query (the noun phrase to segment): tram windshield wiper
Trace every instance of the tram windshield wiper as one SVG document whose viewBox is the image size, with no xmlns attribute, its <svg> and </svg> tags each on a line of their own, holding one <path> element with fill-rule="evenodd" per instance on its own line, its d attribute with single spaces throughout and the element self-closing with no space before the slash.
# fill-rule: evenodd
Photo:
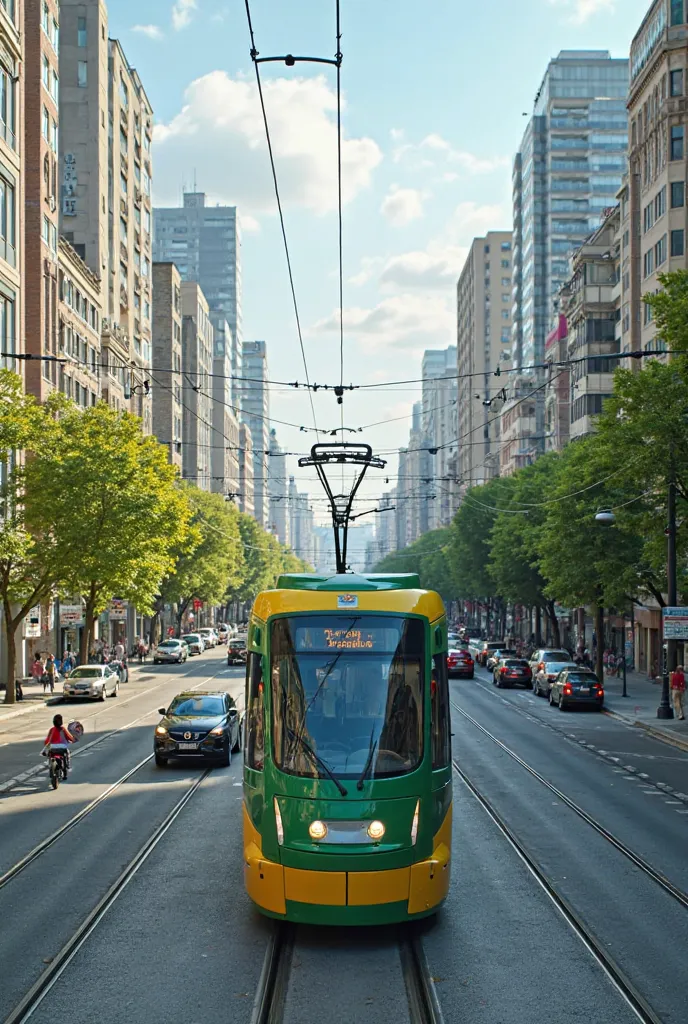
<svg viewBox="0 0 688 1024">
<path fill-rule="evenodd" d="M 374 727 L 371 732 L 369 751 L 365 765 L 357 782 L 357 788 L 360 792 L 364 787 L 364 782 L 367 777 L 372 765 L 378 742 L 378 740 L 374 738 Z"/>
<path fill-rule="evenodd" d="M 299 744 L 308 758 L 315 766 L 320 767 L 336 786 L 340 792 L 342 796 L 347 796 L 348 792 L 344 786 L 334 773 L 330 767 L 314 750 L 301 734 L 286 726 L 286 730 L 294 742 Z"/>
</svg>

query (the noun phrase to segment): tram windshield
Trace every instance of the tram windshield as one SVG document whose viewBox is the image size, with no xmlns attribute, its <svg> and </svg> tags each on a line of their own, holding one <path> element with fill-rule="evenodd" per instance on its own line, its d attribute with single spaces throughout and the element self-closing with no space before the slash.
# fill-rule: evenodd
<svg viewBox="0 0 688 1024">
<path fill-rule="evenodd" d="M 341 779 L 381 778 L 403 775 L 417 768 L 423 756 L 423 695 L 424 627 L 422 620 L 398 617 L 334 614 L 317 616 L 283 618 L 273 621 L 271 639 L 271 667 L 274 759 L 278 768 L 293 775 L 324 778 L 331 773 Z"/>
</svg>

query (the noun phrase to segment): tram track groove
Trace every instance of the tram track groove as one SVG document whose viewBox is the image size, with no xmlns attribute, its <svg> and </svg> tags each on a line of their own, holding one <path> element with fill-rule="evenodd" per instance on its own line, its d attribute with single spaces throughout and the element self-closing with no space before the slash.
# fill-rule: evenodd
<svg viewBox="0 0 688 1024">
<path fill-rule="evenodd" d="M 602 970 L 612 985 L 642 1024 L 665 1024 L 615 960 L 568 900 L 560 894 L 540 865 L 491 802 L 467 775 L 455 759 L 452 759 L 453 769 L 469 791 L 506 839 L 530 874 Z"/>
<path fill-rule="evenodd" d="M 267 947 L 258 983 L 250 1020 L 250 1024 L 281 1024 L 286 1003 L 287 990 L 295 942 L 296 929 L 294 925 L 282 921 L 274 923 Z"/>
<path fill-rule="evenodd" d="M 85 919 L 59 951 L 22 999 L 6 1018 L 4 1024 L 20 1024 L 30 1018 L 92 933 L 103 919 L 189 802 L 198 791 L 205 780 L 212 773 L 212 768 L 207 768 L 194 781 L 149 837 Z"/>
<path fill-rule="evenodd" d="M 406 936 L 398 943 L 403 977 L 407 994 L 410 1024 L 444 1024 L 444 1018 L 420 936 L 414 926 L 410 925 Z"/>
<path fill-rule="evenodd" d="M 487 737 L 554 795 L 566 806 L 572 810 L 596 832 L 649 877 L 665 892 L 678 902 L 684 909 L 688 909 L 688 893 L 677 886 L 642 857 L 630 848 L 572 799 L 555 786 L 502 741 L 452 700 L 451 706 L 475 727 Z M 455 769 L 459 770 L 454 760 Z"/>
</svg>

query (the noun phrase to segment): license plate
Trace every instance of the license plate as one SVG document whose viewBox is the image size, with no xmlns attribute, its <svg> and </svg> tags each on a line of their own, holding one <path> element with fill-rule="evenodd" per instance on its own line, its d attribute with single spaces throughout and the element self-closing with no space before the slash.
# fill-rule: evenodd
<svg viewBox="0 0 688 1024">
<path fill-rule="evenodd" d="M 178 745 L 178 749 L 183 750 L 196 750 L 198 747 L 198 743 L 184 742 L 179 742 Z"/>
<path fill-rule="evenodd" d="M 586 695 L 590 694 L 590 688 L 588 687 L 581 687 L 578 689 L 578 693 Z"/>
</svg>

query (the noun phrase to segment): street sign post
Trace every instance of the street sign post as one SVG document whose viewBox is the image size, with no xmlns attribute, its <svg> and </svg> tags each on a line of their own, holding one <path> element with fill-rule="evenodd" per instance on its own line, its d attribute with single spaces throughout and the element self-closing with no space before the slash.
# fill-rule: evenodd
<svg viewBox="0 0 688 1024">
<path fill-rule="evenodd" d="M 663 630 L 663 640 L 688 640 L 688 607 L 676 607 L 672 606 L 663 608 L 662 612 Z"/>
</svg>

